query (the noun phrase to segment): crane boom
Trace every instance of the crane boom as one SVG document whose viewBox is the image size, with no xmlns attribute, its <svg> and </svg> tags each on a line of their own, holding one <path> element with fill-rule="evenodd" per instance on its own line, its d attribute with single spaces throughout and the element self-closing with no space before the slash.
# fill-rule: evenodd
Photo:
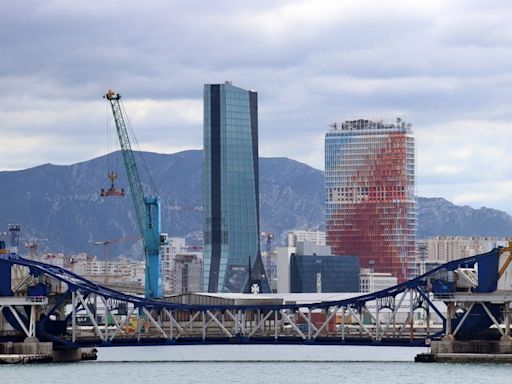
<svg viewBox="0 0 512 384">
<path fill-rule="evenodd" d="M 104 97 L 110 102 L 115 123 L 128 180 L 136 215 L 137 224 L 142 237 L 146 263 L 145 268 L 145 294 L 146 298 L 156 298 L 162 296 L 161 271 L 160 265 L 161 261 L 160 252 L 160 200 L 158 196 L 144 195 L 142 184 L 139 172 L 131 146 L 120 102 L 121 95 L 111 90 L 109 90 Z"/>
</svg>

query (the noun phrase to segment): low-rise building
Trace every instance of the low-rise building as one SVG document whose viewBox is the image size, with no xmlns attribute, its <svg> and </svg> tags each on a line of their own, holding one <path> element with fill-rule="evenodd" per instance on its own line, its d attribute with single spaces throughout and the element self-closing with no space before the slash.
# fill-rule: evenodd
<svg viewBox="0 0 512 384">
<path fill-rule="evenodd" d="M 360 282 L 360 286 L 359 291 L 362 293 L 370 293 L 375 292 L 397 285 L 397 278 L 390 273 L 383 273 L 375 272 L 370 269 L 362 268 L 359 278 Z"/>
<path fill-rule="evenodd" d="M 290 293 L 290 259 L 292 254 L 296 254 L 296 247 L 276 247 L 277 271 L 277 293 Z"/>
<path fill-rule="evenodd" d="M 62 253 L 46 253 L 44 254 L 43 254 L 40 261 L 41 261 L 48 264 L 53 265 L 60 267 L 65 267 L 66 261 L 66 256 Z"/>
<path fill-rule="evenodd" d="M 300 255 L 291 255 L 290 272 L 290 293 L 314 293 L 357 292 L 359 289 L 359 258 L 356 256 L 342 256 Z"/>
<path fill-rule="evenodd" d="M 331 247 L 308 241 L 297 241 L 294 247 L 280 247 L 276 248 L 277 258 L 277 293 L 309 293 L 332 292 L 359 292 L 359 260 L 357 256 L 331 256 Z"/>
</svg>

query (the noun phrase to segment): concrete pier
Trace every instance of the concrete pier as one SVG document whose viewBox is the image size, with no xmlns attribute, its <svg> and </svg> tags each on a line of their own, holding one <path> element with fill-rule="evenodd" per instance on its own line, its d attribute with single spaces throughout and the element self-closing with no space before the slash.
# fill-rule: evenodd
<svg viewBox="0 0 512 384">
<path fill-rule="evenodd" d="M 0 343 L 0 363 L 7 364 L 15 364 L 40 363 L 42 362 L 47 363 L 53 361 L 53 343 L 49 342 L 40 342 L 30 340 L 32 341 L 20 342 L 14 342 Z"/>
<path fill-rule="evenodd" d="M 42 342 L 32 340 L 23 342 L 14 342 L 0 343 L 0 364 L 18 364 L 64 362 L 76 362 L 84 360 L 96 360 L 97 356 L 97 351 L 93 348 L 85 348 L 54 350 L 52 342 Z"/>
<path fill-rule="evenodd" d="M 87 360 L 97 360 L 97 350 L 94 348 L 80 348 L 76 349 L 53 350 L 53 362 L 57 363 L 64 362 L 77 362 Z"/>
<path fill-rule="evenodd" d="M 431 345 L 431 352 L 420 354 L 415 357 L 415 362 L 442 362 L 465 363 L 480 363 L 484 362 L 495 363 L 512 363 L 512 341 L 509 339 L 503 339 L 499 341 L 477 340 L 465 341 L 449 340 L 433 341 Z"/>
</svg>

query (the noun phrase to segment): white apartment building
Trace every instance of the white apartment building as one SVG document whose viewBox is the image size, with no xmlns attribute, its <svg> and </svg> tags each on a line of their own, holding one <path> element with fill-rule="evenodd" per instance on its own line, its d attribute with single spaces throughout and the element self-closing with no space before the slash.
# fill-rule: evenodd
<svg viewBox="0 0 512 384">
<path fill-rule="evenodd" d="M 174 258 L 174 265 L 170 275 L 169 288 L 173 294 L 177 294 L 194 293 L 203 291 L 203 261 L 202 254 L 198 253 L 188 253 L 186 254 L 177 254 Z"/>
<path fill-rule="evenodd" d="M 167 233 L 163 233 L 164 243 L 161 247 L 163 280 L 164 290 L 173 293 L 180 293 L 199 292 L 203 290 L 203 259 L 202 252 L 191 250 L 191 247 L 186 244 L 186 239 L 177 237 L 169 237 Z"/>
<path fill-rule="evenodd" d="M 66 261 L 66 257 L 64 254 L 60 253 L 57 254 L 53 253 L 47 253 L 43 254 L 40 261 L 41 261 L 48 264 L 53 265 L 60 267 L 65 267 Z"/>
<path fill-rule="evenodd" d="M 161 247 L 162 267 L 164 284 L 165 286 L 165 282 L 169 281 L 174 265 L 174 257 L 178 254 L 184 254 L 188 252 L 188 247 L 187 247 L 185 238 L 169 237 L 167 233 L 161 233 L 164 240 L 164 244 Z"/>
<path fill-rule="evenodd" d="M 94 255 L 85 261 L 80 261 L 72 263 L 71 268 L 72 271 L 83 276 L 107 283 L 122 284 L 134 284 L 143 286 L 145 282 L 145 261 L 134 261 L 123 258 L 113 261 L 106 262 L 102 260 L 98 260 Z"/>
<path fill-rule="evenodd" d="M 427 260 L 430 262 L 434 262 L 445 263 L 450 261 L 485 253 L 499 246 L 507 246 L 511 238 L 483 237 L 479 237 L 444 236 L 442 237 L 433 237 L 427 239 Z"/>
<path fill-rule="evenodd" d="M 288 232 L 288 247 L 296 247 L 297 242 L 310 242 L 314 243 L 318 245 L 326 245 L 326 233 L 323 231 L 296 230 Z"/>
<path fill-rule="evenodd" d="M 375 272 L 369 269 L 363 268 L 360 274 L 360 293 L 370 293 L 375 292 L 397 285 L 397 278 L 389 273 L 383 273 Z"/>
</svg>

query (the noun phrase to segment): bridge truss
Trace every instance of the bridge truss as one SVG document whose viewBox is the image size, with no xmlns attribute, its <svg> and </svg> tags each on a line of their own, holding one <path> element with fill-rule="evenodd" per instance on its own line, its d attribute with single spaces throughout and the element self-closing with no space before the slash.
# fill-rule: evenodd
<svg viewBox="0 0 512 384">
<path fill-rule="evenodd" d="M 206 343 L 221 344 L 244 343 L 408 345 L 427 345 L 430 340 L 446 337 L 460 337 L 493 328 L 503 337 L 509 335 L 511 291 L 497 292 L 498 268 L 504 250 L 496 249 L 488 253 L 450 262 L 414 279 L 381 291 L 342 300 L 300 304 L 296 303 L 229 305 L 196 305 L 171 302 L 172 298 L 160 300 L 143 298 L 119 292 L 88 280 L 63 268 L 25 259 L 12 254 L 0 259 L 0 280 L 11 284 L 0 284 L 0 340 L 19 340 L 25 337 L 36 337 L 42 341 L 51 341 L 57 346 L 72 348 L 92 346 L 153 345 Z M 465 285 L 462 289 L 455 284 L 464 270 L 466 274 L 473 270 L 473 284 Z"/>
</svg>

